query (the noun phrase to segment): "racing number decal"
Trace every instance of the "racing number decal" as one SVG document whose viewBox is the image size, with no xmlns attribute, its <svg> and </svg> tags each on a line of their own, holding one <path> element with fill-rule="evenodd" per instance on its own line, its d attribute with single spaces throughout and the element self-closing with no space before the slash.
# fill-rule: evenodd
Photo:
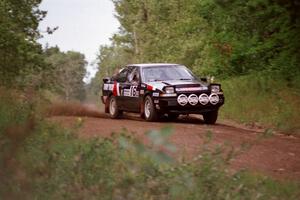
<svg viewBox="0 0 300 200">
<path fill-rule="evenodd" d="M 137 90 L 137 86 L 131 86 L 130 89 L 124 89 L 123 94 L 125 96 L 134 97 L 138 97 L 139 96 L 139 92 Z"/>
<path fill-rule="evenodd" d="M 131 89 L 131 96 L 136 97 L 138 96 L 137 90 L 137 86 L 131 86 L 130 91 Z"/>
</svg>

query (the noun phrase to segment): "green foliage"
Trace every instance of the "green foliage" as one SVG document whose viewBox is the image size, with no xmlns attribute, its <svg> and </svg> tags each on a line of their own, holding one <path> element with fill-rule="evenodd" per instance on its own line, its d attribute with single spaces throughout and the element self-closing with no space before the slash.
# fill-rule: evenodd
<svg viewBox="0 0 300 200">
<path fill-rule="evenodd" d="M 4 92 L 2 88 L 0 88 L 0 131 L 1 135 L 2 135 L 6 127 L 13 125 L 23 124 L 29 117 L 31 113 L 31 105 L 27 102 L 26 102 L 25 98 L 15 94 Z M 25 102 L 27 103 L 21 103 L 23 102 L 21 101 Z"/>
<path fill-rule="evenodd" d="M 114 74 L 123 67 L 125 63 L 132 63 L 133 61 L 131 57 L 131 51 L 128 47 L 115 44 L 111 45 L 113 46 L 101 46 L 100 49 L 100 53 L 98 57 L 99 63 L 98 62 L 99 68 L 99 70 L 96 75 L 92 80 L 88 87 L 88 90 L 89 94 L 93 95 L 97 95 L 99 94 L 101 89 L 102 79 L 105 77 L 111 76 Z M 99 98 L 100 97 L 95 98 L 98 100 Z"/>
<path fill-rule="evenodd" d="M 294 82 L 289 82 L 280 77 L 271 76 L 265 73 L 256 73 L 253 74 L 223 81 L 222 85 L 226 98 L 226 102 L 224 106 L 221 110 L 221 113 L 224 118 L 233 119 L 239 122 L 251 124 L 253 123 L 262 124 L 268 127 L 275 127 L 290 133 L 299 131 L 300 127 L 300 120 L 299 116 L 300 108 L 300 88 L 298 83 Z"/>
<path fill-rule="evenodd" d="M 266 177 L 253 175 L 242 171 L 234 173 L 228 171 L 228 160 L 221 148 L 213 150 L 204 150 L 195 160 L 188 162 L 179 162 L 173 159 L 172 154 L 176 153 L 174 147 L 167 141 L 172 131 L 169 127 L 158 131 L 151 131 L 146 134 L 150 144 L 146 146 L 133 136 L 125 131 L 120 135 L 115 134 L 110 138 L 103 138 L 81 139 L 76 134 L 75 129 L 67 130 L 40 119 L 33 129 L 28 130 L 22 141 L 10 136 L 3 128 L 0 133 L 0 196 L 6 199 L 117 199 L 243 199 L 296 199 L 299 194 L 299 185 L 295 183 L 278 182 Z M 4 115 L 9 115 L 16 108 L 7 106 L 7 102 L 0 101 L 0 110 L 5 113 L 0 120 L 0 127 L 12 126 L 2 119 Z M 25 118 L 32 111 L 23 109 Z M 28 103 L 19 103 L 26 108 Z"/>
<path fill-rule="evenodd" d="M 38 9 L 41 0 L 18 0 L 20 1 L 12 0 L 1 0 L 0 3 L 0 84 L 11 86 L 14 84 L 24 84 L 24 78 L 29 74 L 36 74 L 42 70 L 46 66 L 43 62 L 42 50 L 41 45 L 36 42 L 40 35 L 38 28 L 39 23 L 45 16 L 47 13 Z"/>
<path fill-rule="evenodd" d="M 182 63 L 189 67 L 200 77 L 213 75 L 224 80 L 224 88 L 226 99 L 223 116 L 243 122 L 257 122 L 278 127 L 284 130 L 297 129 L 299 122 L 299 94 L 298 96 L 300 81 L 300 5 L 294 0 L 290 1 L 278 0 L 274 1 L 266 0 L 185 0 L 154 0 L 150 1 L 134 0 L 113 0 L 118 19 L 121 25 L 120 32 L 112 37 L 113 49 L 126 49 L 126 57 L 129 56 L 133 62 L 163 62 Z M 115 67 L 113 59 L 106 59 L 104 63 L 100 58 L 100 73 L 106 73 L 110 75 Z M 98 92 L 102 81 L 98 75 L 94 81 L 97 85 Z M 125 51 L 118 51 L 118 57 L 122 57 Z M 127 64 L 129 60 L 123 59 L 123 64 Z M 100 51 L 100 57 L 107 54 Z M 105 69 L 101 68 L 105 62 Z"/>
<path fill-rule="evenodd" d="M 60 95 L 63 99 L 68 100 L 75 99 L 80 100 L 84 100 L 85 96 L 85 91 L 83 79 L 86 73 L 86 67 L 85 69 L 87 63 L 85 59 L 84 55 L 78 52 L 70 51 L 66 52 L 61 52 L 58 47 L 53 47 L 45 50 L 45 62 L 52 68 L 44 73 L 45 79 L 44 77 L 43 83 L 47 85 L 46 87 L 52 89 L 53 92 Z"/>
<path fill-rule="evenodd" d="M 262 71 L 267 70 L 280 73 L 286 77 L 293 76 L 299 72 L 300 66 L 299 37 L 300 29 L 299 14 L 300 8 L 296 1 L 291 1 L 247 0 L 243 1 L 235 0 L 226 1 L 214 0 L 189 0 L 185 1 L 177 0 L 157 0 L 151 1 L 129 0 L 113 0 L 121 27 L 121 32 L 113 37 L 113 41 L 131 48 L 134 60 L 138 62 L 173 62 L 185 64 L 190 67 L 199 75 L 215 75 L 224 77 L 247 74 L 256 71 Z"/>
<path fill-rule="evenodd" d="M 299 45 L 298 38 L 294 36 L 299 34 L 300 28 L 298 19 L 294 19 L 294 11 L 289 8 L 294 5 L 292 2 L 288 3 L 273 2 L 265 0 L 249 1 L 245 1 L 241 2 L 236 0 L 231 1 L 212 1 L 205 5 L 209 7 L 199 7 L 201 13 L 204 13 L 212 29 L 212 37 L 208 46 L 205 59 L 203 64 L 204 72 L 222 76 L 227 75 L 241 75 L 256 71 L 262 71 L 266 70 L 270 71 L 281 72 L 284 77 L 293 76 L 295 72 L 299 73 Z M 295 6 L 296 11 L 300 8 Z M 215 65 L 209 66 L 210 62 Z"/>
</svg>

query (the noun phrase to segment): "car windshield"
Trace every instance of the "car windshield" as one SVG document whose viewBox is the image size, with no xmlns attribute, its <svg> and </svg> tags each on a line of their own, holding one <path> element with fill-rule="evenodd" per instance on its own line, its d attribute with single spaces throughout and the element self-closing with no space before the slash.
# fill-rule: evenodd
<svg viewBox="0 0 300 200">
<path fill-rule="evenodd" d="M 194 80 L 195 78 L 191 72 L 184 66 L 178 65 L 170 66 L 172 65 L 168 66 L 159 66 L 147 67 L 143 68 L 142 73 L 144 81 L 145 82 L 161 81 L 172 80 Z"/>
</svg>

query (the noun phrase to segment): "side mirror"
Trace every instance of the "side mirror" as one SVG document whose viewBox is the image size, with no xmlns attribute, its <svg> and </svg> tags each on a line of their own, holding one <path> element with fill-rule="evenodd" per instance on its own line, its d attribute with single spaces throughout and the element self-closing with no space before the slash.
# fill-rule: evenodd
<svg viewBox="0 0 300 200">
<path fill-rule="evenodd" d="M 103 80 L 104 83 L 106 83 L 110 81 L 112 79 L 109 77 L 104 77 Z"/>
<path fill-rule="evenodd" d="M 201 77 L 200 80 L 204 82 L 207 82 L 207 77 Z"/>
</svg>

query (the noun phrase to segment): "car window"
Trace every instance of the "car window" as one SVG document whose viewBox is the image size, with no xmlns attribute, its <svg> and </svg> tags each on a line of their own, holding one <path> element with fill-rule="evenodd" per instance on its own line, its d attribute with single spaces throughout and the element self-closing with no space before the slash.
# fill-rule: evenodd
<svg viewBox="0 0 300 200">
<path fill-rule="evenodd" d="M 121 70 L 117 76 L 116 80 L 118 81 L 116 82 L 126 82 L 127 78 L 128 68 L 123 68 L 125 69 Z"/>
<path fill-rule="evenodd" d="M 160 66 L 148 67 L 144 69 L 143 70 L 143 81 L 149 82 L 154 81 L 174 80 L 194 80 L 195 78 L 191 72 L 184 66 L 180 66 L 177 65 L 173 66 Z"/>
<path fill-rule="evenodd" d="M 140 78 L 139 75 L 139 70 L 135 67 L 133 68 L 132 68 L 128 74 L 128 82 L 133 83 L 139 83 Z"/>
</svg>

